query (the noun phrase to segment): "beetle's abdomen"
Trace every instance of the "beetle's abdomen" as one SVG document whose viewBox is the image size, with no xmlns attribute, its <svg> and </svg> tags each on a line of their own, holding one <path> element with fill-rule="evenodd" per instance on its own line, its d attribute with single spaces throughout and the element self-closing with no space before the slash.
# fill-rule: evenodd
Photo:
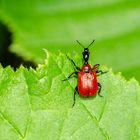
<svg viewBox="0 0 140 140">
<path fill-rule="evenodd" d="M 79 72 L 78 75 L 78 91 L 81 96 L 92 96 L 97 92 L 98 88 L 98 86 L 96 76 L 96 72 L 88 72 L 90 73 Z"/>
</svg>

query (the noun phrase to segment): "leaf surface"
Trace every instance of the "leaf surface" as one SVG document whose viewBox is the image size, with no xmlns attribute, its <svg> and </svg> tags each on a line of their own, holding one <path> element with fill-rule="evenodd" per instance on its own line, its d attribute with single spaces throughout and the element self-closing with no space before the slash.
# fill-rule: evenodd
<svg viewBox="0 0 140 140">
<path fill-rule="evenodd" d="M 91 61 L 96 62 L 103 64 L 105 63 L 107 66 L 112 68 L 116 71 L 121 71 L 125 77 L 130 78 L 134 76 L 136 79 L 140 81 L 140 74 L 138 73 L 140 70 L 140 63 L 139 58 L 140 46 L 139 48 L 140 41 L 139 37 L 140 33 L 140 1 L 136 0 L 131 1 L 109 0 L 104 1 L 82 0 L 66 0 L 68 1 L 60 0 L 59 1 L 53 0 L 46 0 L 48 1 L 40 0 L 26 0 L 22 1 L 14 0 L 15 1 L 7 0 L 0 0 L 0 18 L 3 23 L 8 26 L 13 35 L 13 41 L 10 49 L 18 55 L 28 60 L 32 60 L 37 63 L 43 62 L 45 56 L 41 48 L 46 48 L 50 51 L 56 52 L 59 50 L 72 53 L 74 51 L 81 53 L 79 46 L 75 43 L 76 38 L 86 46 L 94 39 L 96 40 L 95 45 L 97 47 L 90 48 L 91 54 Z"/>
<path fill-rule="evenodd" d="M 120 74 L 114 75 L 111 69 L 108 73 L 98 77 L 98 81 L 102 84 L 102 89 L 101 93 L 103 96 L 102 98 L 97 95 L 93 97 L 87 98 L 80 97 L 77 93 L 76 98 L 76 104 L 72 109 L 73 99 L 73 93 L 77 82 L 76 78 L 72 78 L 68 81 L 61 81 L 72 72 L 74 71 L 73 65 L 66 58 L 66 56 L 61 53 L 57 54 L 47 53 L 47 58 L 44 64 L 38 66 L 36 71 L 32 69 L 28 70 L 22 66 L 15 72 L 9 67 L 4 69 L 0 66 L 0 78 L 1 76 L 0 85 L 0 134 L 1 140 L 53 140 L 86 140 L 84 139 L 93 140 L 105 140 L 109 139 L 114 140 L 123 139 L 121 140 L 135 139 L 139 139 L 140 133 L 140 88 L 137 82 L 133 79 L 127 82 Z M 79 56 L 73 56 L 74 61 L 80 66 L 82 62 Z M 101 69 L 105 70 L 106 69 L 103 65 Z"/>
</svg>

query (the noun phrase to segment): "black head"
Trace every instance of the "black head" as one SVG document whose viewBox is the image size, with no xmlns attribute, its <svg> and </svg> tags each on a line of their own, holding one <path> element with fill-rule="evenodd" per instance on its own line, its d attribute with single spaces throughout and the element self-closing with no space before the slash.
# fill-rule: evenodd
<svg viewBox="0 0 140 140">
<path fill-rule="evenodd" d="M 84 49 L 84 51 L 82 53 L 84 61 L 84 64 L 88 64 L 89 55 L 90 53 L 88 48 L 90 47 L 89 46 L 91 46 L 95 40 L 92 41 L 88 46 L 87 48 L 86 46 L 86 49 L 77 39 L 78 45 L 79 43 L 81 47 L 82 46 Z"/>
</svg>

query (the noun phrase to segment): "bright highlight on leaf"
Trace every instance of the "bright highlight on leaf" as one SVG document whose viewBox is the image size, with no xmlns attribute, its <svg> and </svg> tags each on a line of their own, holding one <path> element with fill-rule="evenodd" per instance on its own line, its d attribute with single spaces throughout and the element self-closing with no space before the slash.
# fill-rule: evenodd
<svg viewBox="0 0 140 140">
<path fill-rule="evenodd" d="M 133 79 L 127 82 L 120 74 L 114 75 L 111 70 L 106 74 L 99 77 L 98 79 L 102 85 L 102 91 L 103 98 L 101 98 L 97 95 L 89 98 L 83 98 L 76 94 L 76 104 L 72 109 L 73 99 L 73 92 L 77 82 L 76 78 L 72 78 L 68 81 L 62 82 L 62 79 L 68 76 L 68 74 L 74 70 L 72 64 L 67 60 L 65 55 L 60 53 L 58 55 L 47 53 L 47 60 L 44 65 L 39 65 L 36 71 L 32 69 L 28 70 L 22 66 L 15 72 L 9 67 L 4 69 L 0 66 L 0 140 L 59 140 L 107 140 L 107 139 L 114 140 L 118 140 L 139 139 L 140 133 L 140 88 L 137 82 Z M 73 58 L 78 65 L 81 66 L 81 60 L 78 55 Z M 102 69 L 106 69 L 103 66 Z"/>
</svg>

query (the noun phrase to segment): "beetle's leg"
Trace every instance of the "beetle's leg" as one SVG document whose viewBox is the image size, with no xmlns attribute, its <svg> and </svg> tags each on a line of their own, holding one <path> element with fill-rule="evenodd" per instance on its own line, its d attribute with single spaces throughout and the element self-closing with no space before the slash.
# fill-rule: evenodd
<svg viewBox="0 0 140 140">
<path fill-rule="evenodd" d="M 108 71 L 97 70 L 96 72 L 98 77 L 99 76 L 108 72 Z"/>
<path fill-rule="evenodd" d="M 69 80 L 71 77 L 72 76 L 75 74 L 77 75 L 79 73 L 76 71 L 72 73 L 67 77 L 68 78 L 61 80 L 64 81 Z"/>
<path fill-rule="evenodd" d="M 96 64 L 92 67 L 99 69 L 97 68 L 101 65 L 100 64 Z"/>
<path fill-rule="evenodd" d="M 97 74 L 97 76 L 107 73 L 109 71 L 105 71 L 99 70 L 99 68 L 100 64 L 95 64 L 92 69 L 93 72 L 94 70 Z"/>
<path fill-rule="evenodd" d="M 98 83 L 98 94 L 100 97 L 104 97 L 100 94 L 102 86 L 100 85 L 102 84 Z"/>
<path fill-rule="evenodd" d="M 67 57 L 72 63 L 77 70 L 81 70 L 78 66 L 77 67 L 75 63 L 71 58 L 70 59 L 68 55 L 66 55 Z"/>
<path fill-rule="evenodd" d="M 97 71 L 99 68 L 100 64 L 95 64 L 92 69 L 92 71 Z"/>
<path fill-rule="evenodd" d="M 76 95 L 78 88 L 77 90 L 77 86 L 76 85 L 74 92 L 74 98 L 73 102 L 74 100 L 72 107 L 74 107 L 75 103 L 75 99 L 76 101 L 75 96 Z"/>
</svg>

